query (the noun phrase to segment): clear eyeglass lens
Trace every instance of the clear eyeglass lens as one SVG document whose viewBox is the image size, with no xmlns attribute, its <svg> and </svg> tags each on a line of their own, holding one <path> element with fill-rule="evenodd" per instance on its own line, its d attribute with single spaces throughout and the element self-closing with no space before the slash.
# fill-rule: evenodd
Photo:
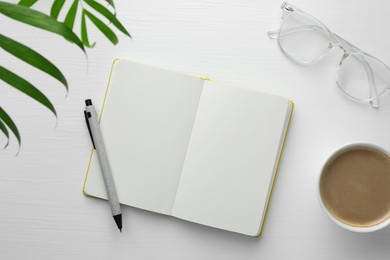
<svg viewBox="0 0 390 260">
<path fill-rule="evenodd" d="M 327 32 L 320 23 L 309 16 L 293 12 L 285 17 L 279 35 L 279 41 L 282 48 L 287 54 L 296 60 L 303 63 L 311 63 L 324 56 L 332 47 Z"/>
<path fill-rule="evenodd" d="M 366 55 L 358 54 L 352 54 L 342 60 L 339 68 L 337 80 L 340 88 L 348 95 L 355 99 L 363 101 L 372 100 L 382 95 L 390 86 L 390 71 L 383 63 L 376 59 Z M 371 80 L 372 84 L 369 84 Z"/>
</svg>

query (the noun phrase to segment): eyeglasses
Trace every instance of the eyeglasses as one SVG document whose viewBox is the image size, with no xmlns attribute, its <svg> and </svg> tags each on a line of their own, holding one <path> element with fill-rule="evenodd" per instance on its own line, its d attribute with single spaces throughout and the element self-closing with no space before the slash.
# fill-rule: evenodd
<svg viewBox="0 0 390 260">
<path fill-rule="evenodd" d="M 306 65 L 312 64 L 322 59 L 335 46 L 341 48 L 344 52 L 336 71 L 336 83 L 341 91 L 354 100 L 370 102 L 373 107 L 379 107 L 379 102 L 378 98 L 384 94 L 390 87 L 390 68 L 380 60 L 363 51 L 329 30 L 324 24 L 315 18 L 292 5 L 286 2 L 282 2 L 281 8 L 283 12 L 282 17 L 282 23 L 280 29 L 268 32 L 268 36 L 273 39 L 277 38 L 279 47 L 284 54 L 294 62 Z"/>
</svg>

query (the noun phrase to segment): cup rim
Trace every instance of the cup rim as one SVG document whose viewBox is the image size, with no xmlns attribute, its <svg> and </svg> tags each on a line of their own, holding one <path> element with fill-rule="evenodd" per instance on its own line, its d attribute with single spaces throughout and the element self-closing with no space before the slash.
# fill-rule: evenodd
<svg viewBox="0 0 390 260">
<path fill-rule="evenodd" d="M 320 186 L 321 178 L 324 169 L 328 162 L 332 159 L 339 153 L 343 151 L 351 148 L 360 146 L 372 148 L 380 151 L 388 155 L 390 154 L 389 151 L 378 145 L 366 142 L 354 142 L 342 146 L 333 151 L 328 157 L 322 166 L 317 182 L 317 196 L 320 204 L 322 208 L 328 217 L 334 222 L 341 227 L 348 230 L 355 232 L 364 233 L 373 232 L 382 229 L 390 224 L 390 217 L 383 221 L 375 225 L 366 227 L 357 227 L 349 225 L 341 221 L 334 216 L 329 211 L 325 205 L 322 198 L 320 191 Z"/>
</svg>

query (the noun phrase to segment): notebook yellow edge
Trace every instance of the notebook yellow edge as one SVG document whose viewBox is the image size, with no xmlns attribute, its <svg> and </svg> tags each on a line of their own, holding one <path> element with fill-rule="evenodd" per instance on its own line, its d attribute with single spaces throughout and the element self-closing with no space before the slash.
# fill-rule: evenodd
<svg viewBox="0 0 390 260">
<path fill-rule="evenodd" d="M 275 184 L 277 177 L 280 164 L 284 149 L 286 141 L 290 126 L 291 120 L 293 113 L 295 104 L 294 103 L 292 100 L 289 100 L 290 103 L 292 107 L 291 110 L 290 114 L 286 131 L 283 142 L 281 151 L 277 165 L 275 176 L 272 183 L 271 188 L 270 194 L 268 199 L 265 213 L 261 228 L 259 234 L 256 236 L 255 237 L 259 238 L 263 235 L 262 234 L 265 224 L 269 208 L 271 199 L 274 189 Z"/>
<path fill-rule="evenodd" d="M 104 97 L 101 111 L 99 119 L 99 123 L 100 123 L 103 113 L 106 100 L 111 79 L 115 63 L 121 59 L 117 58 L 113 60 L 111 68 L 109 75 L 108 83 L 107 84 L 105 93 Z M 95 196 L 92 196 L 85 191 L 86 184 L 90 167 L 91 166 L 92 158 L 94 150 L 93 147 L 92 147 L 87 169 L 82 190 L 82 192 L 84 195 L 93 197 Z M 97 198 L 96 196 L 95 198 Z"/>
</svg>

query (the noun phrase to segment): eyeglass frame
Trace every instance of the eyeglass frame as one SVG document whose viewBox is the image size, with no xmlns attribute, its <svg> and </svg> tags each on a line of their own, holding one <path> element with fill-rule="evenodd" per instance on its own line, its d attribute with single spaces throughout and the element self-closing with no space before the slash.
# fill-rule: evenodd
<svg viewBox="0 0 390 260">
<path fill-rule="evenodd" d="M 296 63 L 303 65 L 310 65 L 320 61 L 325 57 L 334 46 L 336 46 L 345 51 L 340 61 L 336 70 L 336 83 L 339 89 L 350 98 L 357 101 L 364 102 L 370 102 L 371 106 L 378 108 L 379 106 L 379 97 L 383 95 L 386 91 L 390 89 L 390 83 L 385 90 L 378 94 L 376 90 L 372 70 L 370 65 L 364 58 L 365 55 L 375 60 L 383 65 L 390 73 L 390 67 L 377 58 L 363 51 L 346 40 L 334 33 L 324 24 L 316 18 L 287 2 L 283 2 L 280 7 L 282 11 L 282 22 L 279 29 L 268 32 L 268 36 L 272 39 L 277 38 L 278 45 L 280 49 L 288 58 Z M 293 57 L 284 50 L 280 42 L 280 35 L 286 18 L 294 12 L 306 16 L 318 23 L 321 27 L 313 25 L 306 25 L 305 28 L 316 29 L 321 29 L 320 32 L 325 33 L 329 41 L 329 46 L 316 58 L 308 62 L 304 62 Z M 341 83 L 339 81 L 339 73 L 343 62 L 349 55 L 354 55 L 359 61 L 363 63 L 368 79 L 369 91 L 370 98 L 363 100 L 356 98 L 348 93 L 341 87 Z"/>
</svg>

